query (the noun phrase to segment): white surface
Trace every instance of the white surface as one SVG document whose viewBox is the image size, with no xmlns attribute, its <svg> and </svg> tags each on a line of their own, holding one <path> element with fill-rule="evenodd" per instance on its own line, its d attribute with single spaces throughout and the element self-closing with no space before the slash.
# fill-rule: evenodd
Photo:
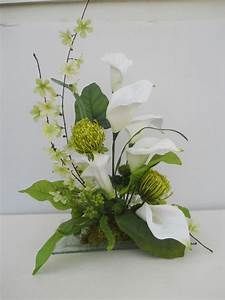
<svg viewBox="0 0 225 300">
<path fill-rule="evenodd" d="M 35 253 L 43 243 L 52 233 L 61 221 L 65 219 L 65 215 L 53 215 L 1 216 L 1 254 L 0 258 L 1 266 L 1 277 L 0 300 L 72 300 L 76 299 L 83 300 L 147 300 L 151 299 L 192 300 L 220 300 L 225 299 L 225 287 L 224 283 L 225 273 L 225 210 L 219 211 L 197 211 L 192 214 L 201 227 L 201 233 L 197 236 L 215 251 L 213 255 L 200 246 L 193 246 L 193 250 L 183 258 L 171 260 L 153 258 L 139 250 L 127 250 L 108 252 L 96 252 L 90 253 L 58 255 L 52 256 L 48 262 L 35 277 L 31 275 Z"/>
<path fill-rule="evenodd" d="M 96 3 L 91 3 L 87 16 L 93 20 L 94 32 L 89 38 L 80 42 L 79 47 L 84 54 L 85 64 L 82 70 L 80 86 L 95 81 L 103 87 L 104 92 L 109 93 L 108 69 L 99 59 L 107 51 L 122 51 L 135 62 L 130 70 L 126 82 L 132 82 L 139 79 L 150 79 L 158 86 L 155 88 L 148 106 L 148 112 L 165 115 L 165 126 L 182 130 L 191 140 L 187 146 L 179 137 L 174 139 L 187 151 L 183 154 L 184 164 L 182 168 L 170 166 L 163 171 L 171 177 L 175 192 L 172 202 L 178 202 L 193 208 L 225 208 L 224 195 L 224 164 L 225 142 L 224 137 L 225 87 L 224 83 L 225 73 L 225 1 L 210 0 L 212 1 L 147 1 Z M 5 213 L 28 212 L 49 212 L 53 209 L 46 204 L 36 202 L 16 192 L 20 189 L 26 187 L 38 179 L 52 177 L 50 170 L 51 165 L 46 154 L 42 151 L 47 144 L 40 131 L 39 125 L 33 123 L 29 114 L 32 106 L 39 98 L 32 94 L 34 78 L 37 74 L 31 52 L 36 51 L 39 57 L 44 75 L 60 77 L 60 65 L 65 55 L 64 50 L 57 38 L 59 30 L 72 27 L 81 10 L 81 4 L 77 3 L 9 6 L 0 8 L 1 27 L 0 32 L 0 52 L 3 57 L 3 66 L 0 71 L 4 88 L 1 98 L 1 153 L 0 164 L 1 198 L 0 211 Z M 69 119 L 72 120 L 73 99 L 68 99 L 67 111 L 71 110 Z"/>
</svg>

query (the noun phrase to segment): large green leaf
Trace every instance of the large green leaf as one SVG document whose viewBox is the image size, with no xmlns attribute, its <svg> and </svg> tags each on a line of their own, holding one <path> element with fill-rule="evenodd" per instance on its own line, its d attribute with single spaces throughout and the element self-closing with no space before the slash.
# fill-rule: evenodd
<svg viewBox="0 0 225 300">
<path fill-rule="evenodd" d="M 76 98 L 75 104 L 76 122 L 77 122 L 84 118 L 87 118 L 91 120 L 97 120 L 103 128 L 110 128 L 110 124 L 106 118 L 106 110 L 109 102 L 107 98 L 102 92 L 100 88 L 96 83 L 92 83 L 84 88 L 80 96 L 76 94 L 75 96 Z"/>
<path fill-rule="evenodd" d="M 147 225 L 148 224 L 136 215 L 132 213 L 126 213 L 115 217 L 116 221 L 121 230 L 127 234 L 137 245 L 141 249 L 151 254 L 151 255 L 163 258 L 173 258 L 180 257 L 184 256 L 185 246 L 181 243 L 173 239 L 166 239 L 160 240 L 155 237 L 151 232 Z"/>
<path fill-rule="evenodd" d="M 55 248 L 57 242 L 61 239 L 66 235 L 74 234 L 78 234 L 80 232 L 79 228 L 77 228 L 73 219 L 71 219 L 59 225 L 59 226 L 56 231 L 46 242 L 37 253 L 35 263 L 35 267 L 32 273 L 34 275 L 38 272 L 41 267 L 45 264 Z"/>
<path fill-rule="evenodd" d="M 104 216 L 101 217 L 100 222 L 100 228 L 103 232 L 106 238 L 108 243 L 107 250 L 112 250 L 114 248 L 115 242 L 115 237 L 109 225 L 108 221 L 108 217 L 104 215 Z"/>
<path fill-rule="evenodd" d="M 59 190 L 59 189 L 64 187 L 63 182 L 64 181 L 56 181 L 52 182 L 47 180 L 42 180 L 38 181 L 28 188 L 20 191 L 21 193 L 25 193 L 32 197 L 33 198 L 39 201 L 50 201 L 50 202 L 56 209 L 65 210 L 70 208 L 69 202 L 65 204 L 58 202 L 53 201 L 53 196 L 49 193 Z"/>
</svg>

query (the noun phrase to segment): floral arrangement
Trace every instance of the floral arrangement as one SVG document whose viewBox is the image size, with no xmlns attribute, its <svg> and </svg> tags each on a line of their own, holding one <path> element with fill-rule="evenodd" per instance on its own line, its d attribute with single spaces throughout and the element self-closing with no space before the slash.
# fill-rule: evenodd
<svg viewBox="0 0 225 300">
<path fill-rule="evenodd" d="M 81 17 L 78 21 L 73 33 L 69 30 L 60 33 L 61 41 L 68 49 L 65 63 L 62 69 L 63 75 L 62 81 L 53 78 L 50 80 L 43 78 L 38 58 L 33 54 L 37 64 L 39 77 L 36 81 L 35 92 L 41 99 L 33 108 L 31 112 L 33 119 L 41 121 L 44 135 L 48 138 L 50 145 L 48 152 L 53 162 L 53 171 L 62 178 L 53 182 L 46 180 L 40 180 L 21 192 L 26 193 L 38 201 L 49 201 L 56 209 L 64 211 L 70 210 L 72 218 L 61 224 L 39 251 L 36 257 L 36 263 L 33 275 L 42 267 L 52 253 L 58 241 L 67 235 L 77 235 L 82 243 L 87 243 L 91 245 L 105 245 L 107 250 L 113 250 L 120 241 L 132 241 L 142 250 L 160 258 L 174 258 L 184 256 L 186 249 L 191 249 L 190 235 L 194 238 L 193 233 L 197 227 L 192 223 L 189 209 L 175 204 L 168 204 L 168 199 L 172 193 L 171 185 L 167 177 L 157 171 L 157 166 L 161 163 L 181 165 L 181 161 L 178 155 L 181 151 L 170 138 L 165 137 L 165 133 L 172 132 L 187 140 L 183 134 L 176 130 L 162 128 L 162 116 L 148 114 L 136 116 L 136 110 L 143 104 L 147 102 L 154 86 L 149 80 L 141 80 L 123 87 L 123 79 L 132 63 L 123 53 L 113 53 L 105 55 L 101 60 L 110 66 L 112 94 L 107 97 L 96 83 L 89 84 L 80 92 L 78 88 L 77 77 L 84 59 L 80 56 L 74 57 L 74 44 L 76 39 L 86 37 L 92 30 L 91 21 L 84 18 L 88 3 L 87 1 Z M 68 129 L 64 106 L 66 89 L 70 91 L 75 99 L 75 122 Z M 117 139 L 122 131 L 128 133 L 122 149 L 118 149 Z M 106 145 L 106 135 L 112 135 L 111 145 Z M 62 92 L 54 90 L 51 81 L 59 87 Z M 116 147 L 119 155 L 115 155 Z M 60 142 L 61 137 L 66 143 Z"/>
</svg>

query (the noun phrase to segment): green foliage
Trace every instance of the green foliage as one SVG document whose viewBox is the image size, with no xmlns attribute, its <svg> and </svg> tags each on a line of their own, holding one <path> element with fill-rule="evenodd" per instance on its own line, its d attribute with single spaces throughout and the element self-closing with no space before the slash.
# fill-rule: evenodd
<svg viewBox="0 0 225 300">
<path fill-rule="evenodd" d="M 70 191 L 64 186 L 63 181 L 56 181 L 52 182 L 47 180 L 40 180 L 28 188 L 19 192 L 24 193 L 25 193 L 32 197 L 33 198 L 39 201 L 48 201 L 57 209 L 61 210 L 65 210 L 71 208 L 70 200 L 65 203 L 60 202 L 60 201 L 56 202 L 54 198 L 54 193 L 60 191 L 65 195 L 69 196 L 70 193 L 71 195 L 71 191 Z"/>
<path fill-rule="evenodd" d="M 81 222 L 88 221 L 92 222 L 94 220 L 98 220 L 102 214 L 104 206 L 104 197 L 101 192 L 102 191 L 96 190 L 92 190 L 87 188 L 82 190 L 79 194 L 77 194 L 73 204 L 73 210 L 72 210 L 74 217 L 79 219 L 80 221 Z"/>
<path fill-rule="evenodd" d="M 168 152 L 166 153 L 161 155 L 157 154 L 155 154 L 148 164 L 149 167 L 152 167 L 161 162 L 163 162 L 169 164 L 182 165 L 182 163 L 179 157 L 173 152 Z"/>
<path fill-rule="evenodd" d="M 146 222 L 141 219 L 136 215 L 129 212 L 115 217 L 118 225 L 122 231 L 126 233 L 137 245 L 141 249 L 151 254 L 151 255 L 163 258 L 173 258 L 180 257 L 184 256 L 185 246 L 181 243 L 173 239 L 167 239 L 159 240 L 153 235 L 148 227 Z"/>
<path fill-rule="evenodd" d="M 100 228 L 104 234 L 106 238 L 108 243 L 107 248 L 107 250 L 112 250 L 114 248 L 116 240 L 112 230 L 111 230 L 110 226 L 108 222 L 108 217 L 105 215 L 103 215 L 100 220 Z"/>
<path fill-rule="evenodd" d="M 189 209 L 185 207 L 175 204 L 171 204 L 178 207 L 183 213 L 185 217 L 190 219 L 191 217 L 191 215 Z"/>
<path fill-rule="evenodd" d="M 41 267 L 45 264 L 52 253 L 58 241 L 62 239 L 64 236 L 72 234 L 79 234 L 80 230 L 79 229 L 75 224 L 73 219 L 71 219 L 59 225 L 59 226 L 56 231 L 46 242 L 41 248 L 38 252 L 36 256 L 35 267 L 32 273 L 34 275 L 38 272 Z"/>
<path fill-rule="evenodd" d="M 102 127 L 106 129 L 111 127 L 106 117 L 106 110 L 109 102 L 107 98 L 102 92 L 100 88 L 96 83 L 92 83 L 84 88 L 80 96 L 76 94 L 75 95 L 76 99 L 75 104 L 76 122 L 80 121 L 82 119 L 87 118 L 92 121 L 97 120 Z"/>
</svg>

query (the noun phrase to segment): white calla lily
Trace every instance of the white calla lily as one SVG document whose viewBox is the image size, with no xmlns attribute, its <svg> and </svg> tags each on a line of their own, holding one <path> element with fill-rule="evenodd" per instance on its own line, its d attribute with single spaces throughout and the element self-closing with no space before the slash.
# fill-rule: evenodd
<svg viewBox="0 0 225 300">
<path fill-rule="evenodd" d="M 129 124 L 133 118 L 135 112 L 140 105 L 147 102 L 152 90 L 153 84 L 146 80 L 142 80 L 130 85 L 124 87 L 118 90 L 113 94 L 107 109 L 106 115 L 111 125 L 113 132 L 118 132 L 125 128 Z"/>
<path fill-rule="evenodd" d="M 83 168 L 82 177 L 84 178 L 93 180 L 99 187 L 106 191 L 109 195 L 113 197 L 114 196 L 114 192 L 109 176 L 107 172 L 107 165 L 109 161 L 109 155 L 103 154 L 95 154 L 94 156 L 94 160 L 89 161 L 84 155 L 78 164 L 78 165 L 81 164 Z"/>
<path fill-rule="evenodd" d="M 132 136 L 140 130 L 145 127 L 150 126 L 157 128 L 161 128 L 162 126 L 163 120 L 162 116 L 150 114 L 145 114 L 147 115 L 141 115 L 134 118 L 128 126 L 126 126 L 126 130 L 131 138 Z M 141 132 L 132 139 L 132 142 L 134 142 L 141 138 L 144 134 L 144 131 Z"/>
<path fill-rule="evenodd" d="M 136 211 L 137 215 L 145 221 L 146 221 L 149 228 L 153 235 L 158 239 L 173 239 L 178 241 L 186 246 L 190 245 L 190 238 L 187 220 L 183 213 L 182 213 L 178 207 L 170 205 L 150 205 L 146 203 Z"/>
<path fill-rule="evenodd" d="M 164 154 L 171 151 L 174 152 L 180 152 L 180 150 L 171 140 L 167 138 L 163 139 L 152 137 L 144 137 L 139 140 L 131 147 L 127 149 L 127 157 L 128 163 L 131 169 L 132 170 L 133 170 L 148 162 L 155 154 Z"/>
<path fill-rule="evenodd" d="M 123 53 L 110 53 L 103 56 L 102 61 L 110 65 L 111 69 L 111 84 L 112 92 L 114 92 L 120 88 L 122 86 L 123 78 L 126 74 L 129 67 L 130 66 L 132 65 L 132 61 L 127 58 Z"/>
</svg>

